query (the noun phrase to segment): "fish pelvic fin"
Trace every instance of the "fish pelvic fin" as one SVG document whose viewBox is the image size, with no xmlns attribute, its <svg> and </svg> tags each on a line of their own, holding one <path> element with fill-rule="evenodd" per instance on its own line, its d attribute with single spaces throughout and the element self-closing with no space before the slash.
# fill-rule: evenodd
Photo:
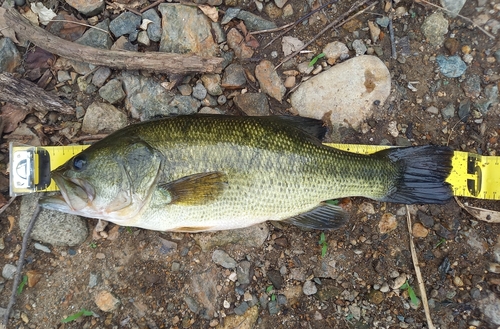
<svg viewBox="0 0 500 329">
<path fill-rule="evenodd" d="M 222 193 L 227 183 L 227 175 L 221 172 L 208 172 L 206 173 L 202 173 L 190 175 L 168 183 L 158 185 L 158 188 L 170 195 L 171 199 L 171 204 L 194 205 L 201 205 L 212 201 L 218 198 Z"/>
<path fill-rule="evenodd" d="M 375 153 L 374 156 L 386 157 L 396 165 L 398 169 L 398 176 L 388 194 L 379 201 L 408 204 L 444 204 L 453 196 L 451 185 L 445 181 L 452 169 L 452 163 L 453 151 L 450 147 L 428 145 L 424 146 L 388 149 Z"/>
<path fill-rule="evenodd" d="M 331 230 L 336 229 L 344 225 L 348 221 L 349 215 L 340 206 L 322 203 L 320 205 L 307 212 L 298 215 L 288 219 L 285 219 L 284 222 L 308 229 Z"/>
</svg>

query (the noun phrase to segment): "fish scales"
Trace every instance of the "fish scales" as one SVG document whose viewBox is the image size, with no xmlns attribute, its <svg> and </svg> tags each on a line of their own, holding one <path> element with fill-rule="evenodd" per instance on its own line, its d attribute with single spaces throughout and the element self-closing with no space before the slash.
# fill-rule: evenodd
<svg viewBox="0 0 500 329">
<path fill-rule="evenodd" d="M 386 199 L 404 183 L 403 177 L 407 166 L 397 153 L 386 153 L 369 156 L 350 153 L 324 146 L 317 139 L 296 126 L 277 117 L 183 116 L 152 121 L 129 126 L 111 135 L 84 151 L 82 155 L 86 168 L 92 168 L 93 173 L 75 172 L 75 160 L 54 171 L 69 209 L 57 209 L 63 211 L 77 213 L 71 203 L 84 205 L 79 196 L 68 196 L 68 191 L 80 189 L 72 184 L 84 182 L 85 193 L 95 194 L 93 203 L 105 205 L 108 198 L 112 206 L 95 206 L 88 214 L 128 226 L 134 226 L 157 230 L 198 231 L 229 229 L 248 226 L 268 220 L 283 220 L 316 210 L 321 201 L 350 196 L 361 196 L 379 200 Z M 437 179 L 443 186 L 448 164 L 446 160 Z M 338 216 L 339 209 L 320 208 L 331 216 Z M 220 185 L 211 173 L 220 173 L 223 178 Z M 402 202 L 420 202 L 411 195 Z M 315 220 L 319 215 L 312 214 L 305 221 Z M 194 197 L 184 191 L 186 185 Z M 419 151 L 427 157 L 427 149 Z M 189 177 L 194 177 L 195 183 L 189 182 Z M 135 201 L 135 206 L 128 206 Z"/>
</svg>

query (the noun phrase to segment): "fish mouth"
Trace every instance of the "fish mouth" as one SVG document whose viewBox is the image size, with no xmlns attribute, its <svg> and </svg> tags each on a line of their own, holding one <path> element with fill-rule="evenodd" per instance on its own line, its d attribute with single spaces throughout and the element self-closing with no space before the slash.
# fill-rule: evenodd
<svg viewBox="0 0 500 329">
<path fill-rule="evenodd" d="M 57 171 L 52 172 L 52 177 L 58 186 L 61 194 L 45 198 L 40 201 L 40 204 L 44 207 L 67 212 L 76 212 L 81 210 L 84 208 L 89 206 L 95 197 L 95 190 L 91 184 L 84 180 L 76 178 L 69 178 L 65 176 Z"/>
</svg>

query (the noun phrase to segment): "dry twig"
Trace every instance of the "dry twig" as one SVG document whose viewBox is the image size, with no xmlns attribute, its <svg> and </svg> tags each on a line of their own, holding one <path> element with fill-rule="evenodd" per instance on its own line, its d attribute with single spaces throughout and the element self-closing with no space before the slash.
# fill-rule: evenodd
<svg viewBox="0 0 500 329">
<path fill-rule="evenodd" d="M 11 197 L 7 203 L 1 208 L 0 209 L 0 214 L 2 214 L 10 205 L 16 198 L 16 196 L 12 196 L 14 197 Z"/>
<path fill-rule="evenodd" d="M 141 14 L 146 11 L 157 6 L 165 1 L 166 0 L 159 0 L 141 9 L 140 12 Z"/>
<path fill-rule="evenodd" d="M 44 30 L 37 26 L 34 26 L 14 9 L 7 9 L 3 15 L 5 20 L 8 25 L 12 27 L 19 36 L 30 41 L 39 47 L 57 55 L 70 59 L 91 64 L 131 70 L 149 70 L 157 72 L 182 73 L 193 72 L 221 73 L 222 69 L 221 64 L 223 59 L 216 57 L 207 57 L 185 54 L 180 54 L 160 52 L 149 52 L 143 53 L 127 51 L 104 50 L 82 45 L 62 39 Z"/>
<path fill-rule="evenodd" d="M 419 265 L 412 234 L 412 228 L 410 210 L 408 205 L 406 205 L 407 218 L 407 222 L 409 234 L 410 246 L 412 258 L 418 283 L 424 309 L 426 317 L 427 323 L 429 329 L 436 329 L 432 322 L 425 287 Z"/>
<path fill-rule="evenodd" d="M 13 282 L 13 284 L 8 306 L 7 306 L 2 324 L 3 324 L 6 329 L 8 323 L 10 314 L 16 300 L 16 296 L 17 288 L 19 284 L 21 278 L 21 274 L 24 263 L 25 256 L 27 248 L 31 233 L 37 218 L 40 211 L 40 207 L 37 203 L 33 214 L 26 230 L 23 237 L 22 246 L 19 257 L 15 276 Z"/>
</svg>

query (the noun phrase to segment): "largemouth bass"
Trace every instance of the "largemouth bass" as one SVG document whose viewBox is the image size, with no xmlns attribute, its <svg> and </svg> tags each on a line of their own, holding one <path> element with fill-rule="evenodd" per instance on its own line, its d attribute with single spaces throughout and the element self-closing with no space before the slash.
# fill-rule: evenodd
<svg viewBox="0 0 500 329">
<path fill-rule="evenodd" d="M 171 117 L 132 125 L 115 132 L 82 152 L 51 173 L 60 190 L 60 194 L 42 199 L 41 203 L 43 207 L 73 214 L 110 221 L 120 225 L 138 227 L 152 230 L 194 232 L 242 228 L 269 220 L 278 221 L 284 220 L 303 227 L 322 229 L 337 228 L 349 217 L 340 207 L 329 204 L 323 201 L 342 197 L 359 196 L 381 201 L 401 203 L 445 203 L 452 195 L 450 186 L 445 181 L 451 170 L 452 149 L 440 146 L 424 146 L 389 149 L 370 155 L 359 155 L 324 146 L 317 137 L 325 131 L 320 120 L 292 117 L 247 117 L 212 115 Z"/>
</svg>

